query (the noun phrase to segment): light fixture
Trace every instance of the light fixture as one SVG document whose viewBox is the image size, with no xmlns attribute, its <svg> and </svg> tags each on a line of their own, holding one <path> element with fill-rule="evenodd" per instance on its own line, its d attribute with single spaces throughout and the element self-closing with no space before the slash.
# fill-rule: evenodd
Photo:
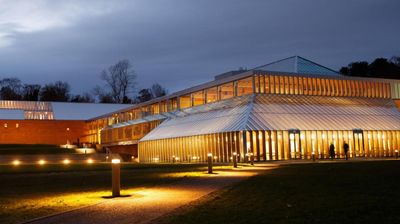
<svg viewBox="0 0 400 224">
<path fill-rule="evenodd" d="M 89 158 L 88 160 L 87 158 L 87 163 L 90 164 L 92 164 L 94 162 L 93 159 Z"/>
<path fill-rule="evenodd" d="M 47 162 L 46 161 L 42 159 L 38 161 L 38 162 L 39 165 L 43 165 Z"/>
<path fill-rule="evenodd" d="M 20 164 L 20 161 L 19 160 L 15 160 L 11 163 L 16 166 Z"/>
<path fill-rule="evenodd" d="M 70 162 L 70 160 L 68 159 L 64 159 L 63 162 L 63 164 L 69 164 Z"/>
<path fill-rule="evenodd" d="M 113 159 L 110 161 L 114 164 L 116 164 L 120 163 L 120 159 Z"/>
</svg>

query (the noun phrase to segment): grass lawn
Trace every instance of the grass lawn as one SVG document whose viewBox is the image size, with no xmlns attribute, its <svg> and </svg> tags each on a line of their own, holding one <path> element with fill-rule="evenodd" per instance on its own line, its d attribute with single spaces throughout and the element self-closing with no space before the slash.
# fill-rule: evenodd
<svg viewBox="0 0 400 224">
<path fill-rule="evenodd" d="M 328 223 L 400 223 L 400 161 L 368 161 L 364 162 L 334 163 L 299 164 L 283 165 L 276 169 L 268 171 L 261 175 L 253 177 L 230 188 L 212 195 L 205 202 L 194 204 L 183 210 L 159 219 L 160 223 L 183 223 L 187 224 L 196 223 L 228 223 L 232 224 L 239 223 Z"/>
<path fill-rule="evenodd" d="M 44 154 L 48 154 L 69 153 L 75 153 L 75 150 L 73 149 L 60 148 L 58 145 L 53 145 L 33 144 L 0 144 L 0 155 L 15 155 Z"/>
<path fill-rule="evenodd" d="M 103 196 L 109 196 L 111 193 L 111 173 L 110 164 L 100 163 L 94 164 L 47 164 L 42 166 L 36 165 L 22 165 L 18 166 L 6 165 L 0 165 L 0 223 L 17 223 L 38 217 L 72 209 L 104 201 Z M 122 164 L 121 176 L 122 194 L 132 194 L 142 188 L 170 182 L 186 178 L 205 175 L 206 168 L 204 164 Z M 217 169 L 227 169 L 221 166 Z"/>
</svg>

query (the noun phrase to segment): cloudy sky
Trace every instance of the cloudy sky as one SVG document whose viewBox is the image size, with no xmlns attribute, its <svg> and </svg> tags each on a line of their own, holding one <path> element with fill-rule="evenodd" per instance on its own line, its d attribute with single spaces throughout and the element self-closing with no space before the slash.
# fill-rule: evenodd
<svg viewBox="0 0 400 224">
<path fill-rule="evenodd" d="M 0 78 L 13 76 L 20 78 L 24 82 L 41 84 L 63 79 L 71 84 L 74 93 L 89 91 L 96 85 L 101 83 L 99 75 L 102 70 L 121 59 L 130 59 L 138 76 L 138 87 L 146 87 L 157 81 L 168 88 L 172 92 L 210 80 L 217 74 L 236 69 L 241 66 L 249 68 L 293 55 L 299 55 L 335 69 L 357 60 L 371 60 L 377 57 L 389 57 L 400 54 L 400 0 L 224 0 L 141 0 L 119 1 L 83 0 L 79 1 L 29 0 L 0 0 Z"/>
</svg>

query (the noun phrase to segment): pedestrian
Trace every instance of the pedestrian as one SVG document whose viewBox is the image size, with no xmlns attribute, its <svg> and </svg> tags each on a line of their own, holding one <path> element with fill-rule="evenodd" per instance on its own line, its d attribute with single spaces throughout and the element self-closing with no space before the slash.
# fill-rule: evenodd
<svg viewBox="0 0 400 224">
<path fill-rule="evenodd" d="M 331 160 L 333 160 L 335 156 L 335 146 L 332 144 L 330 144 L 329 151 L 329 155 L 330 153 Z"/>
<path fill-rule="evenodd" d="M 348 160 L 348 156 L 349 146 L 345 141 L 344 143 L 344 147 L 343 145 L 345 155 L 345 159 Z"/>
</svg>

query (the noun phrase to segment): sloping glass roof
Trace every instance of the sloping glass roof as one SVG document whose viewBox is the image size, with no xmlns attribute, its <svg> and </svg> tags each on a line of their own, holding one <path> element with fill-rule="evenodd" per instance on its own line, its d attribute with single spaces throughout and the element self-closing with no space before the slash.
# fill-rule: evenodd
<svg viewBox="0 0 400 224">
<path fill-rule="evenodd" d="M 293 95 L 262 95 L 249 95 L 238 99 L 234 98 L 229 100 L 224 101 L 224 106 L 220 106 L 222 102 L 215 103 L 214 110 L 210 109 L 201 111 L 207 105 L 199 106 L 197 110 L 202 112 L 196 112 L 192 113 L 188 112 L 183 115 L 167 119 L 151 132 L 141 139 L 141 141 L 188 136 L 235 131 L 252 130 L 287 130 L 291 129 L 310 130 L 351 130 L 355 129 L 372 130 L 400 130 L 400 114 L 392 100 L 345 97 L 328 97 Z"/>
<path fill-rule="evenodd" d="M 302 74 L 306 74 L 329 75 L 340 75 L 338 72 L 309 60 L 299 56 L 294 56 L 280 60 L 258 67 L 252 70 L 270 71 L 281 72 L 285 72 Z"/>
</svg>

